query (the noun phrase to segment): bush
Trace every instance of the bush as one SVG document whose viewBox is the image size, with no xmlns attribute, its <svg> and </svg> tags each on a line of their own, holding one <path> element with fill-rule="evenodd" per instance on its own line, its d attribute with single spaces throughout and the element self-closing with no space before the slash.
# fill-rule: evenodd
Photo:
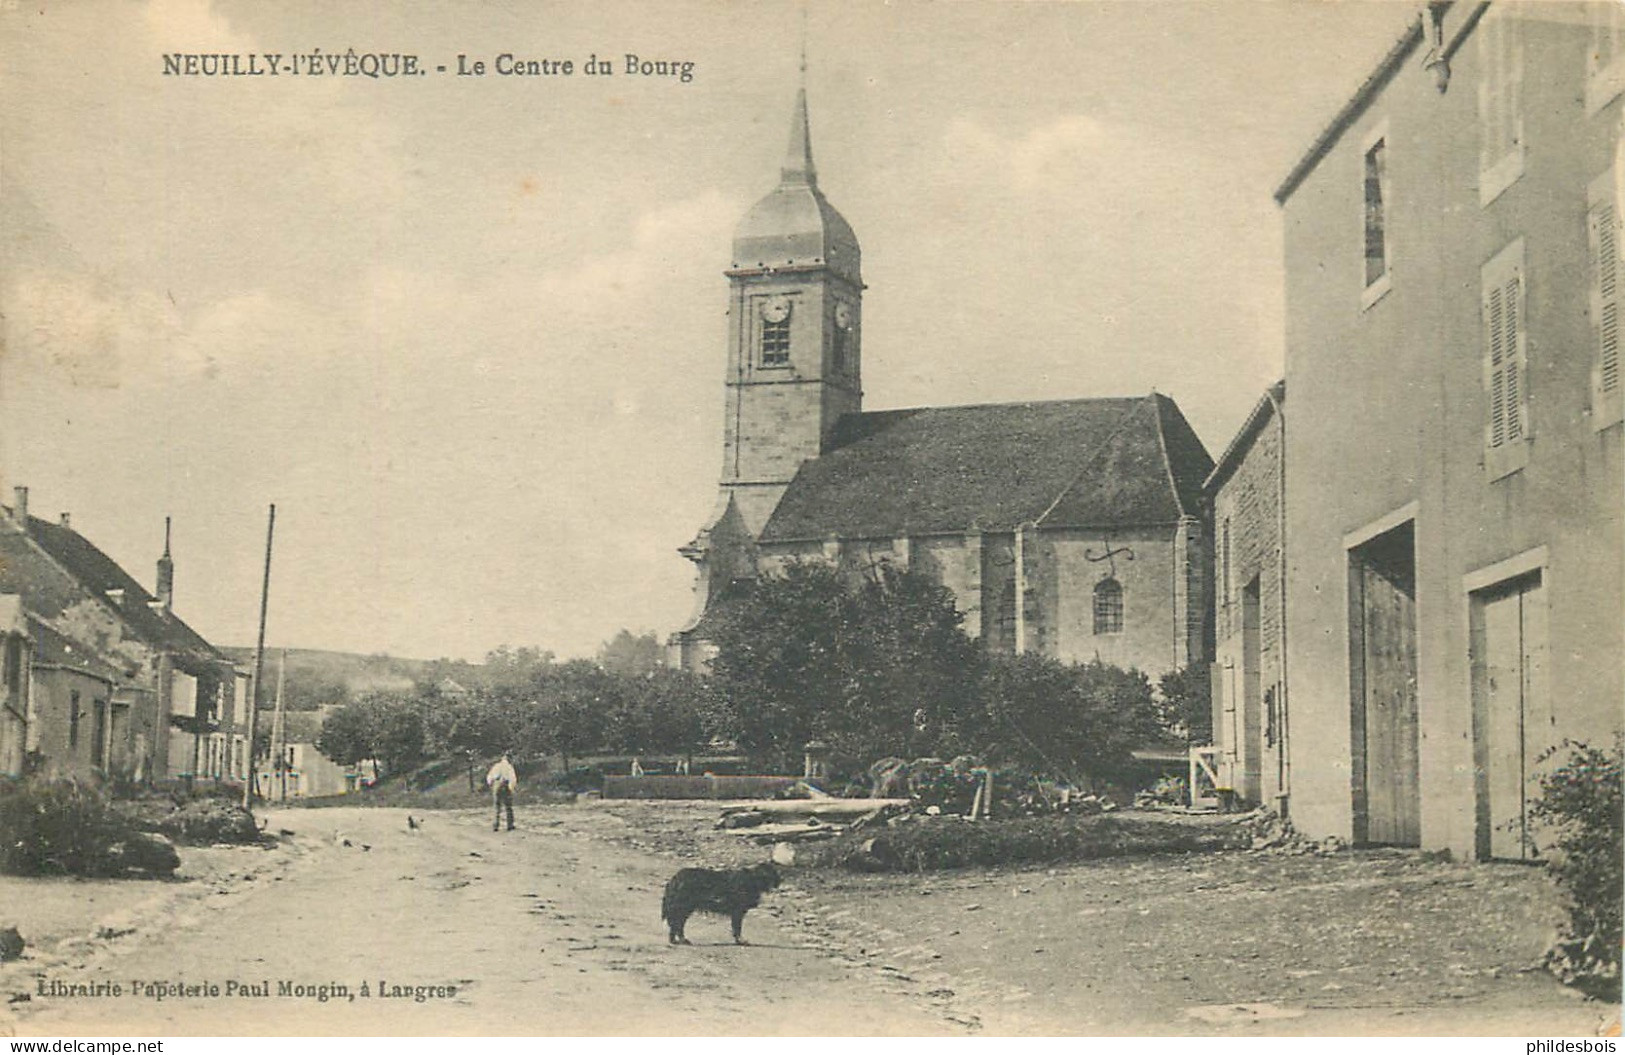
<svg viewBox="0 0 1625 1055">
<path fill-rule="evenodd" d="M 155 811 L 146 804 L 118 804 L 117 809 L 143 830 L 160 833 L 183 845 L 211 845 L 219 843 L 250 844 L 258 842 L 261 837 L 252 813 L 237 802 L 218 798 L 200 798 Z"/>
<path fill-rule="evenodd" d="M 1542 797 L 1533 805 L 1533 815 L 1555 826 L 1558 837 L 1547 866 L 1567 896 L 1569 920 L 1565 931 L 1547 957 L 1550 968 L 1565 982 L 1594 996 L 1618 999 L 1621 975 L 1622 904 L 1625 900 L 1625 819 L 1622 815 L 1622 757 L 1625 753 L 1625 739 L 1617 736 L 1611 751 L 1566 741 L 1552 752 L 1570 749 L 1568 761 L 1541 779 Z"/>
<path fill-rule="evenodd" d="M 573 767 L 548 779 L 546 786 L 556 789 L 579 794 L 591 791 L 602 792 L 604 785 L 604 771 L 596 766 L 585 765 Z"/>
<path fill-rule="evenodd" d="M 74 780 L 47 780 L 36 777 L 0 787 L 0 872 L 19 875 L 44 875 L 111 876 L 133 870 L 167 873 L 179 863 L 172 853 L 158 854 L 155 841 L 113 806 L 105 792 L 95 785 Z"/>
</svg>

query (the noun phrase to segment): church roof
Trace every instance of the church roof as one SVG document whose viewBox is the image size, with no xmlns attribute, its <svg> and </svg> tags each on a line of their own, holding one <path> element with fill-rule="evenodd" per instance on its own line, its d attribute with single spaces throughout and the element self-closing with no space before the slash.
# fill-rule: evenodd
<svg viewBox="0 0 1625 1055">
<path fill-rule="evenodd" d="M 1146 396 L 882 411 L 845 416 L 838 425 L 828 453 L 802 464 L 763 530 L 761 542 L 821 541 L 829 537 L 884 538 L 980 530 L 1007 531 L 1028 523 L 1057 528 L 1116 528 L 1170 524 L 1198 514 L 1202 484 L 1214 463 L 1172 399 L 1156 393 Z"/>
<path fill-rule="evenodd" d="M 738 225 L 733 242 L 732 271 L 778 270 L 815 267 L 827 268 L 855 281 L 860 281 L 860 250 L 854 230 L 818 189 L 811 147 L 805 89 L 799 91 L 786 156 L 782 166 L 779 186 L 755 204 Z"/>
</svg>

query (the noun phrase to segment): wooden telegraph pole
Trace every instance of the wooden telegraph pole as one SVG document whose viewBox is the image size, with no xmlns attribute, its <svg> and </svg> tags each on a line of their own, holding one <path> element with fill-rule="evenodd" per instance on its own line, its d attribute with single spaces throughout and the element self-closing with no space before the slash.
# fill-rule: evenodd
<svg viewBox="0 0 1625 1055">
<path fill-rule="evenodd" d="M 266 548 L 258 633 L 253 673 L 247 709 L 247 751 L 248 761 L 243 804 L 245 808 L 251 808 L 255 782 L 254 751 L 258 710 L 258 700 L 262 677 L 273 538 L 276 506 L 272 503 L 269 508 Z"/>
<path fill-rule="evenodd" d="M 283 648 L 280 652 L 278 679 L 272 738 L 274 763 L 275 767 L 274 773 L 277 786 L 276 799 L 280 802 L 285 802 L 287 797 L 288 762 L 287 757 L 284 700 L 287 649 Z"/>
</svg>

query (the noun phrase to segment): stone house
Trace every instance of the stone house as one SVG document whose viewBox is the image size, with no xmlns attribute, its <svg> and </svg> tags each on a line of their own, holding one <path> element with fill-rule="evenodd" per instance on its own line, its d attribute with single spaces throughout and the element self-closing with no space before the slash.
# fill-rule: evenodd
<svg viewBox="0 0 1625 1055">
<path fill-rule="evenodd" d="M 862 405 L 862 256 L 855 233 L 817 186 L 804 91 L 793 112 L 790 144 L 777 187 L 751 209 L 735 231 L 731 269 L 722 474 L 715 511 L 694 541 L 680 551 L 698 566 L 694 616 L 671 640 L 674 664 L 697 671 L 709 661 L 708 624 L 732 587 L 795 558 L 831 561 L 859 576 L 879 561 L 927 568 L 955 594 L 968 632 L 992 649 L 1137 667 L 1154 676 L 1206 657 L 1210 543 L 1199 500 L 1212 460 L 1172 399 L 1162 395 L 864 412 Z"/>
<path fill-rule="evenodd" d="M 1284 808 L 1290 784 L 1289 728 L 1286 709 L 1283 514 L 1282 502 L 1285 382 L 1272 386 L 1259 400 L 1203 485 L 1211 515 L 1215 550 L 1214 608 L 1215 648 L 1212 670 L 1213 742 L 1218 749 L 1219 781 L 1246 802 Z"/>
<path fill-rule="evenodd" d="M 19 596 L 0 594 L 0 776 L 17 776 L 23 772 L 29 722 L 30 644 L 28 621 Z"/>
<path fill-rule="evenodd" d="M 1484 857 L 1527 858 L 1540 852 L 1528 810 L 1550 750 L 1571 739 L 1607 744 L 1620 729 L 1625 668 L 1625 544 L 1618 316 L 1621 91 L 1625 86 L 1625 17 L 1618 6 L 1496 3 L 1428 4 L 1277 190 L 1285 233 L 1286 372 L 1294 405 L 1285 466 L 1288 697 L 1292 703 L 1291 812 L 1300 830 L 1372 844 L 1418 845 Z"/>
<path fill-rule="evenodd" d="M 13 507 L 0 521 L 0 594 L 16 595 L 27 615 L 31 652 L 26 750 L 37 755 L 50 771 L 66 774 L 92 770 L 139 781 L 197 777 L 207 738 L 233 723 L 232 691 L 237 675 L 232 663 L 173 613 L 173 563 L 166 548 L 158 563 L 157 595 L 149 593 L 115 562 L 73 529 L 66 514 L 55 524 L 28 514 L 27 488 L 18 487 Z"/>
</svg>

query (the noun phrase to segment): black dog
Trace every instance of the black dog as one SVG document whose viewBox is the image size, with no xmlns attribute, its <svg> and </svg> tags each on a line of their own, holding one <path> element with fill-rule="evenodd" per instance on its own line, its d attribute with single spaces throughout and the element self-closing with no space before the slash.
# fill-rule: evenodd
<svg viewBox="0 0 1625 1055">
<path fill-rule="evenodd" d="M 764 863 L 749 868 L 733 870 L 686 868 L 679 870 L 666 885 L 662 905 L 662 919 L 668 923 L 670 944 L 691 944 L 684 935 L 684 927 L 689 917 L 697 911 L 730 916 L 734 943 L 745 944 L 741 932 L 742 922 L 748 910 L 758 906 L 763 893 L 780 885 L 780 874 L 772 863 Z"/>
</svg>

